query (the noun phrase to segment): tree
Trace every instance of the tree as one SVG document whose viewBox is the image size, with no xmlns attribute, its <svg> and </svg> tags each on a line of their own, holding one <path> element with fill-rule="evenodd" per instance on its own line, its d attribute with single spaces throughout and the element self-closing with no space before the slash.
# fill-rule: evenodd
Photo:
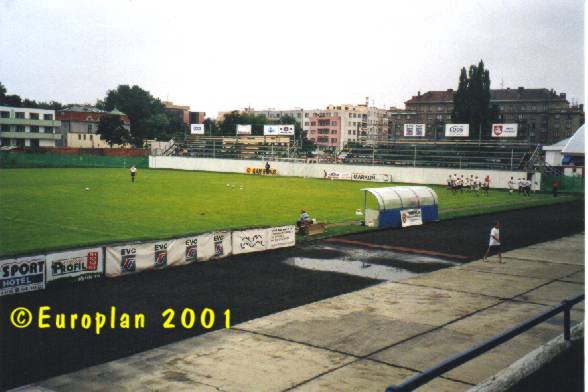
<svg viewBox="0 0 588 392">
<path fill-rule="evenodd" d="M 110 115 L 101 116 L 98 127 L 98 133 L 110 144 L 111 148 L 113 144 L 124 144 L 130 142 L 131 136 L 128 129 L 125 128 L 122 120 L 120 116 Z"/>
<path fill-rule="evenodd" d="M 144 139 L 150 138 L 169 139 L 171 135 L 181 132 L 183 133 L 184 129 L 176 129 L 179 125 L 172 120 L 173 116 L 168 114 L 160 100 L 154 97 L 147 91 L 136 85 L 131 86 L 127 85 L 120 85 L 114 90 L 109 90 L 103 101 L 97 101 L 97 106 L 104 110 L 111 111 L 117 109 L 123 112 L 128 116 L 131 123 L 130 132 L 132 143 L 136 145 L 142 145 Z"/>
<path fill-rule="evenodd" d="M 491 123 L 497 115 L 497 107 L 491 107 L 490 102 L 490 86 L 491 82 L 488 70 L 485 69 L 483 61 L 481 59 L 478 65 L 471 65 L 467 73 L 465 67 L 461 69 L 457 91 L 454 95 L 454 109 L 452 115 L 452 120 L 457 123 L 467 123 L 470 125 L 471 135 L 481 137 L 480 132 L 489 131 Z"/>
<path fill-rule="evenodd" d="M 5 86 L 0 82 L 0 99 L 3 99 L 5 96 L 7 91 Z"/>
<path fill-rule="evenodd" d="M 219 134 L 219 128 L 217 123 L 214 119 L 208 118 L 207 117 L 204 121 L 205 134 L 213 135 L 215 136 Z"/>
</svg>

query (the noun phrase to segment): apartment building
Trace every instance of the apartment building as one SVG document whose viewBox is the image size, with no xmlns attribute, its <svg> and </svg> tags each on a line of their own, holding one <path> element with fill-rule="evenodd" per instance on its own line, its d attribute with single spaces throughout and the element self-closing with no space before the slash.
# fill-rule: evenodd
<svg viewBox="0 0 588 392">
<path fill-rule="evenodd" d="M 58 132 L 61 122 L 56 119 L 56 115 L 54 110 L 50 110 L 33 108 L 21 108 L 4 106 L 0 106 L 0 144 L 3 146 L 14 146 L 22 148 L 56 147 L 56 141 L 61 140 L 61 136 Z"/>
<path fill-rule="evenodd" d="M 543 144 L 550 144 L 570 136 L 584 121 L 583 105 L 570 105 L 564 93 L 557 94 L 554 90 L 544 88 L 530 89 L 519 87 L 515 89 L 491 89 L 491 105 L 496 105 L 499 112 L 496 122 L 518 124 L 518 134 L 515 140 Z M 385 139 L 389 141 L 405 139 L 403 135 L 403 124 L 408 123 L 425 124 L 426 130 L 425 139 L 434 140 L 444 139 L 444 125 L 452 122 L 451 116 L 453 109 L 454 90 L 449 89 L 445 91 L 429 91 L 423 94 L 419 93 L 405 102 L 406 111 L 388 111 L 388 133 Z M 484 130 L 481 139 L 486 140 L 491 139 L 490 130 Z M 470 138 L 479 138 L 478 130 L 472 130 Z"/>
<path fill-rule="evenodd" d="M 60 139 L 57 142 L 57 146 L 80 148 L 107 148 L 111 146 L 99 136 L 98 130 L 100 119 L 105 116 L 119 116 L 123 123 L 123 127 L 130 130 L 130 121 L 127 115 L 121 112 L 116 108 L 109 112 L 90 106 L 72 106 L 61 110 L 57 111 L 56 115 L 61 124 L 59 128 Z"/>
<path fill-rule="evenodd" d="M 327 116 L 325 111 L 323 116 L 319 115 L 322 113 L 316 113 L 318 116 L 311 117 L 309 123 L 310 123 L 309 130 L 307 137 L 311 141 L 315 142 L 319 150 L 330 150 L 328 151 L 339 150 L 341 147 L 341 143 L 342 135 L 341 131 L 342 127 L 342 121 L 341 117 L 335 116 Z"/>
</svg>

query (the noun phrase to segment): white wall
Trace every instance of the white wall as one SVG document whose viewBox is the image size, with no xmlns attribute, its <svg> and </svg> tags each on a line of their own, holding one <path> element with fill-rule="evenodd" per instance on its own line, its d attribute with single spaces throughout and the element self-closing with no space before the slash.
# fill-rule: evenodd
<svg viewBox="0 0 588 392">
<path fill-rule="evenodd" d="M 313 164 L 270 161 L 271 168 L 276 169 L 280 176 L 289 176 L 323 178 L 325 169 L 328 172 L 332 171 L 350 173 L 379 174 L 390 174 L 393 182 L 400 182 L 418 184 L 433 184 L 446 185 L 449 174 L 455 174 L 467 176 L 474 175 L 482 179 L 489 174 L 491 178 L 491 188 L 508 188 L 508 182 L 511 176 L 515 178 L 526 178 L 526 172 L 520 171 L 476 170 L 437 168 L 424 168 L 385 166 L 372 166 L 333 164 Z M 236 173 L 245 173 L 247 167 L 264 168 L 266 161 L 248 160 L 239 160 L 204 158 L 177 157 L 165 156 L 149 156 L 149 167 L 154 168 Z M 540 184 L 540 173 L 535 173 L 532 181 Z"/>
</svg>

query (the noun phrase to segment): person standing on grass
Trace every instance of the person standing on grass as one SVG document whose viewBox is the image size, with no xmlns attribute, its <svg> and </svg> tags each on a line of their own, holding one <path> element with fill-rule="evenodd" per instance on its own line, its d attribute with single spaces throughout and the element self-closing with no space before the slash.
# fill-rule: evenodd
<svg viewBox="0 0 588 392">
<path fill-rule="evenodd" d="M 553 197 L 557 197 L 558 190 L 560 186 L 560 184 L 558 180 L 556 179 L 554 179 L 552 183 L 552 187 Z"/>
<path fill-rule="evenodd" d="M 487 258 L 491 250 L 497 252 L 499 259 L 499 263 L 502 263 L 501 251 L 500 234 L 499 228 L 501 224 L 497 220 L 494 226 L 491 230 L 488 249 L 484 255 L 483 260 L 484 262 L 488 262 Z"/>
<path fill-rule="evenodd" d="M 135 181 L 135 179 L 137 170 L 135 166 L 133 165 L 130 169 L 131 180 L 133 184 Z"/>
</svg>

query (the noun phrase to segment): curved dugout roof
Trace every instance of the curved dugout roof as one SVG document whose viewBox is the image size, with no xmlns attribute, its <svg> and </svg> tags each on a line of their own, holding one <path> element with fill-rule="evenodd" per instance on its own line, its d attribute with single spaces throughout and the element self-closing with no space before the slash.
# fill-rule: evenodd
<svg viewBox="0 0 588 392">
<path fill-rule="evenodd" d="M 363 188 L 362 191 L 371 193 L 375 197 L 378 202 L 380 210 L 388 210 L 404 208 L 419 208 L 425 206 L 438 205 L 438 198 L 436 193 L 431 188 L 423 186 L 397 186 L 395 187 L 371 188 Z"/>
</svg>

